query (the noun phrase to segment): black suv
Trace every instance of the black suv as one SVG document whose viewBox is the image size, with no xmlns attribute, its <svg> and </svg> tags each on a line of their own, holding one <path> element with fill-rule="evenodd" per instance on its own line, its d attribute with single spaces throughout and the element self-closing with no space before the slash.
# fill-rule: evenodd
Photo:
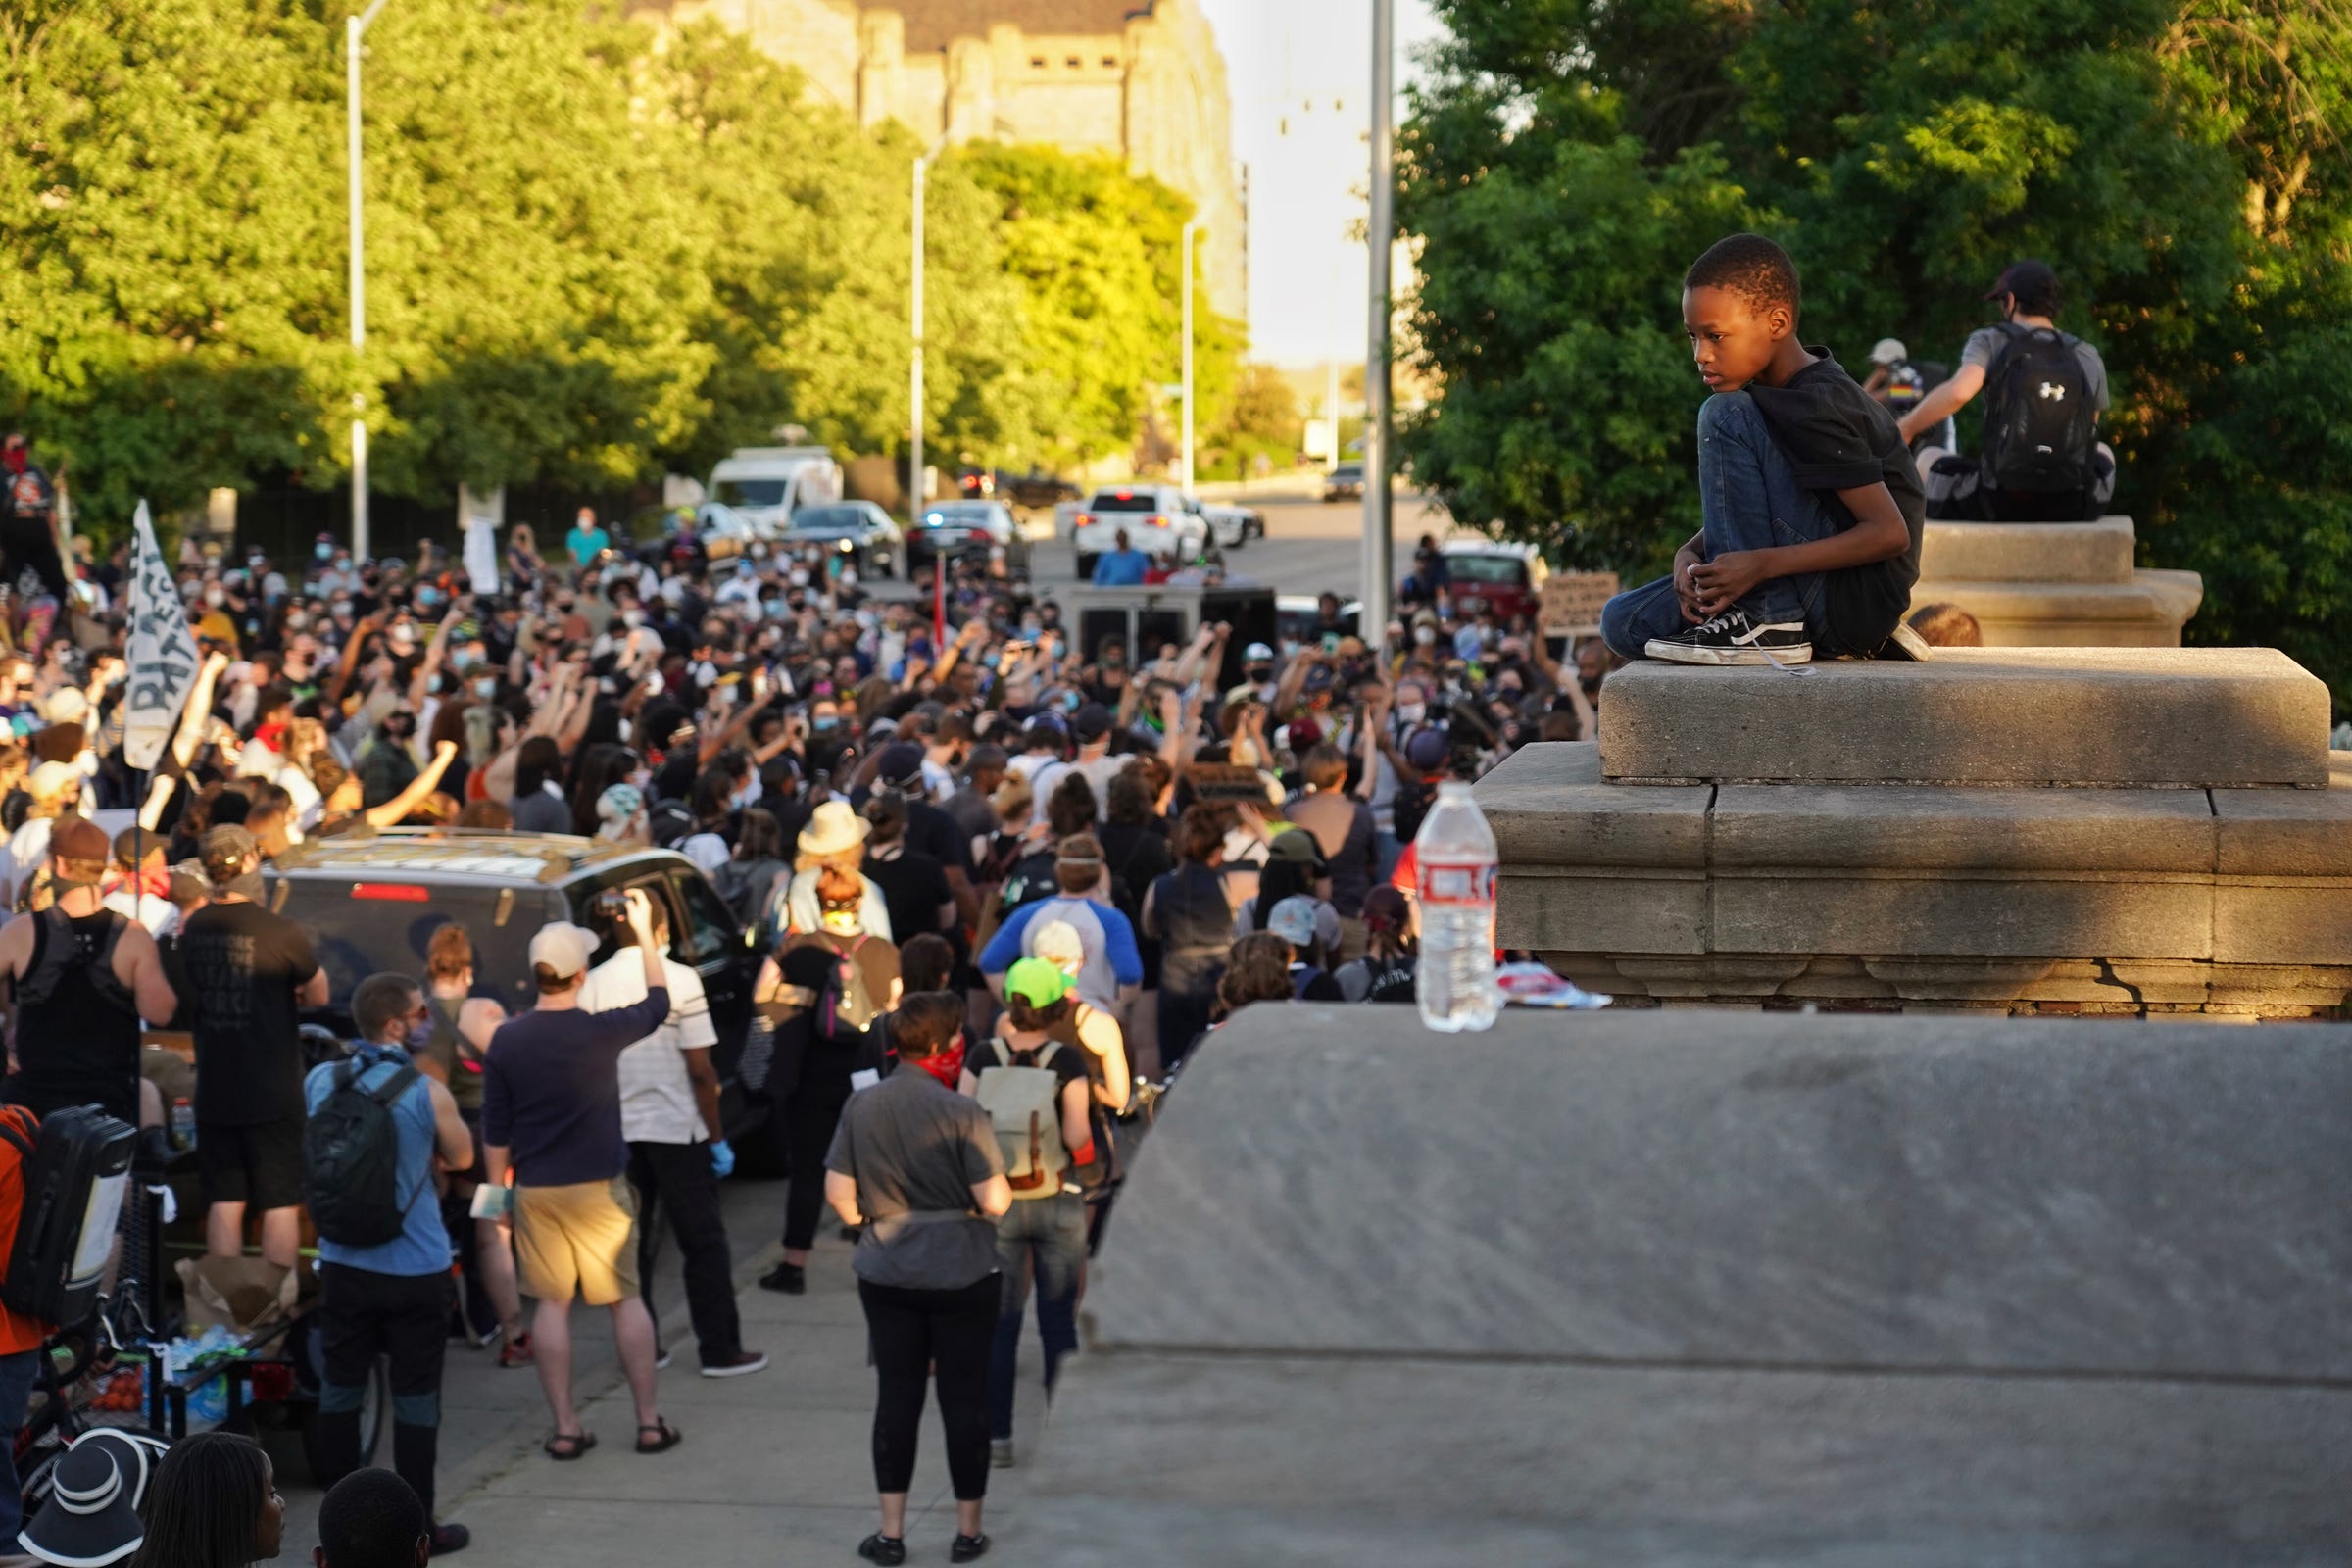
<svg viewBox="0 0 2352 1568">
<path fill-rule="evenodd" d="M 474 995 L 497 999 L 512 1014 L 530 1009 L 535 1000 L 526 949 L 532 935 L 556 919 L 587 924 L 590 899 L 607 889 L 642 889 L 667 912 L 672 957 L 701 974 L 718 1039 L 713 1054 L 722 1081 L 730 1138 L 755 1129 L 767 1118 L 765 1104 L 748 1102 L 737 1084 L 737 1068 L 749 1025 L 753 985 L 763 955 L 700 868 L 675 851 L 606 844 L 576 837 L 482 830 L 396 828 L 310 841 L 280 854 L 267 879 L 267 906 L 309 929 L 331 986 L 322 1021 L 349 1037 L 349 998 L 361 979 L 382 970 L 422 977 L 430 936 L 444 922 L 463 922 L 476 952 Z"/>
</svg>

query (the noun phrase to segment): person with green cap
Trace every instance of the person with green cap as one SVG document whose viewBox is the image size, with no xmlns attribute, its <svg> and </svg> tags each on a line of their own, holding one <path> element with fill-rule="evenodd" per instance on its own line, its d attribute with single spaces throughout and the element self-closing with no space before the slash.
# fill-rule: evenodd
<svg viewBox="0 0 2352 1568">
<path fill-rule="evenodd" d="M 1052 1037 L 1077 1000 L 1072 981 L 1057 963 L 1034 956 L 1014 961 L 1004 975 L 1005 1009 L 997 1035 L 967 1056 L 960 1088 L 990 1113 L 1004 1156 L 1013 1202 L 996 1230 L 1002 1296 L 989 1377 L 992 1466 L 1004 1469 L 1014 1463 L 1013 1422 L 1019 1341 L 1033 1265 L 1049 1397 L 1062 1358 L 1076 1347 L 1075 1312 L 1086 1261 L 1087 1222 L 1080 1177 L 1098 1159 L 1090 1120 L 1091 1086 L 1082 1054 Z"/>
</svg>

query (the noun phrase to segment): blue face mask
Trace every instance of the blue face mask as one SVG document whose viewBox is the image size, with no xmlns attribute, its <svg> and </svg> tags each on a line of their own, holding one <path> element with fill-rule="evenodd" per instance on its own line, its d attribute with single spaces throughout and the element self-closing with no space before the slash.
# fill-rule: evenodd
<svg viewBox="0 0 2352 1568">
<path fill-rule="evenodd" d="M 332 560 L 334 553 L 334 547 L 328 543 L 320 543 L 315 547 L 315 557 L 321 562 Z"/>
<path fill-rule="evenodd" d="M 1081 704 L 1081 697 L 1079 693 L 1072 691 L 1063 694 L 1062 705 L 1065 710 L 1075 710 Z"/>
<path fill-rule="evenodd" d="M 476 697 L 486 701 L 494 697 L 497 690 L 498 682 L 495 676 L 477 678 L 471 685 Z"/>
<path fill-rule="evenodd" d="M 819 715 L 811 719 L 811 727 L 814 732 L 821 733 L 830 731 L 837 727 L 839 721 L 837 716 L 831 715 Z"/>
<path fill-rule="evenodd" d="M 420 587 L 416 591 L 415 600 L 418 609 L 429 609 L 437 607 L 441 599 L 439 591 L 430 587 Z"/>
</svg>

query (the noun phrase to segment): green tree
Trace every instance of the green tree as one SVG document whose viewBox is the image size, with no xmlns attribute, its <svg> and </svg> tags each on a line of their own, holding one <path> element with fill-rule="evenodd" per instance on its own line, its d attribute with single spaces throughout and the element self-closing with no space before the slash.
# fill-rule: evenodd
<svg viewBox="0 0 2352 1568">
<path fill-rule="evenodd" d="M 318 68 L 284 47 L 292 18 L 285 4 L 194 0 L 164 6 L 27 0 L 0 9 L 0 229 L 10 257 L 0 279 L 0 408 L 24 423 L 43 459 L 68 474 L 85 515 L 124 517 L 139 493 L 175 506 L 263 472 L 304 469 L 323 459 L 323 425 L 350 388 L 339 314 L 341 246 L 319 191 L 338 191 L 336 149 L 305 101 L 305 73 Z"/>
<path fill-rule="evenodd" d="M 789 422 L 849 453 L 900 453 L 906 443 L 911 133 L 896 125 L 870 135 L 738 35 L 706 22 L 664 39 L 574 0 L 399 0 L 369 30 L 365 104 L 369 331 L 363 358 L 346 344 L 342 24 L 357 0 L 21 0 L 0 12 L 0 228 L 15 264 L 0 270 L 0 416 L 23 419 L 103 532 L 144 495 L 168 513 L 219 486 L 345 482 L 355 396 L 370 427 L 372 486 L 386 494 L 445 503 L 459 485 L 542 484 L 607 492 L 710 462 Z M 1106 160 L 984 146 L 942 161 L 928 197 L 927 435 L 941 457 L 1059 463 L 1108 454 L 1135 439 L 1161 382 L 1176 379 L 1178 235 L 1190 210 L 1174 193 Z M 1222 419 L 1240 359 L 1239 329 L 1203 312 L 1200 336 L 1202 427 Z"/>
<path fill-rule="evenodd" d="M 1628 8 L 1604 0 L 1438 0 L 1450 31 L 1407 126 L 1399 214 L 1424 244 L 1413 338 L 1443 396 L 1404 435 L 1417 468 L 1467 521 L 1541 540 L 1563 561 L 1649 572 L 1695 523 L 1691 420 L 1699 400 L 1677 312 L 1680 271 L 1704 244 L 1737 227 L 1757 227 L 1788 243 L 1806 279 L 1804 334 L 1854 364 L 1877 336 L 1900 335 L 1924 358 L 1953 358 L 2000 266 L 2024 254 L 2050 260 L 2069 287 L 2062 322 L 2101 348 L 2116 395 L 2106 429 L 2124 464 L 2117 508 L 2136 514 L 2150 555 L 2208 572 L 2209 598 L 2193 636 L 2278 642 L 2352 691 L 2352 617 L 2335 587 L 2352 561 L 2346 445 L 2315 370 L 2346 348 L 2347 171 L 2343 148 L 2352 11 L 2340 0 L 2116 0 L 2096 6 L 2023 0 L 1901 0 L 1889 6 L 1769 7 L 1684 0 Z"/>
<path fill-rule="evenodd" d="M 698 474 L 732 447 L 763 441 L 777 424 L 801 423 L 819 441 L 853 452 L 901 452 L 906 444 L 911 162 L 921 149 L 903 128 L 868 137 L 839 111 L 806 101 L 800 76 L 757 52 L 742 36 L 707 22 L 681 30 L 645 68 L 640 89 L 661 107 L 664 178 L 677 193 L 685 220 L 699 232 L 710 296 L 697 304 L 696 333 L 714 353 L 699 391 L 704 415 L 685 439 L 664 447 L 671 463 Z M 932 172 L 927 199 L 926 403 L 934 451 L 1022 438 L 1036 413 L 1019 383 L 1021 288 L 1008 273 L 989 199 L 952 163 Z"/>
<path fill-rule="evenodd" d="M 968 177 L 993 203 L 1007 270 L 1023 289 L 1018 314 L 1023 375 L 1038 413 L 1036 446 L 1001 455 L 1061 467 L 1132 448 L 1161 384 L 1175 382 L 1181 375 L 1180 258 L 1184 223 L 1194 215 L 1191 201 L 1155 179 L 1131 175 L 1116 159 L 1031 145 L 979 144 L 962 150 L 947 167 Z M 1222 418 L 1234 391 L 1243 343 L 1241 328 L 1209 311 L 1197 270 L 1195 351 L 1197 429 Z"/>
<path fill-rule="evenodd" d="M 1296 388 L 1278 368 L 1260 363 L 1242 366 L 1232 396 L 1217 423 L 1205 434 L 1202 473 L 1209 478 L 1229 479 L 1248 478 L 1261 456 L 1277 468 L 1289 469 L 1303 444 L 1303 416 Z"/>
</svg>

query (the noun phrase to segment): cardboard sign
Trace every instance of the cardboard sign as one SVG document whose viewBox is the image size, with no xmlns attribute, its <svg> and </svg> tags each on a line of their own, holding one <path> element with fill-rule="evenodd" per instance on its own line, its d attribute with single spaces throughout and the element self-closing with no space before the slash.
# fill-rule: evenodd
<svg viewBox="0 0 2352 1568">
<path fill-rule="evenodd" d="M 1541 591 L 1540 627 L 1544 632 L 1557 634 L 1591 634 L 1598 631 L 1602 608 L 1619 590 L 1619 575 L 1613 572 L 1558 572 L 1547 578 Z"/>
</svg>

